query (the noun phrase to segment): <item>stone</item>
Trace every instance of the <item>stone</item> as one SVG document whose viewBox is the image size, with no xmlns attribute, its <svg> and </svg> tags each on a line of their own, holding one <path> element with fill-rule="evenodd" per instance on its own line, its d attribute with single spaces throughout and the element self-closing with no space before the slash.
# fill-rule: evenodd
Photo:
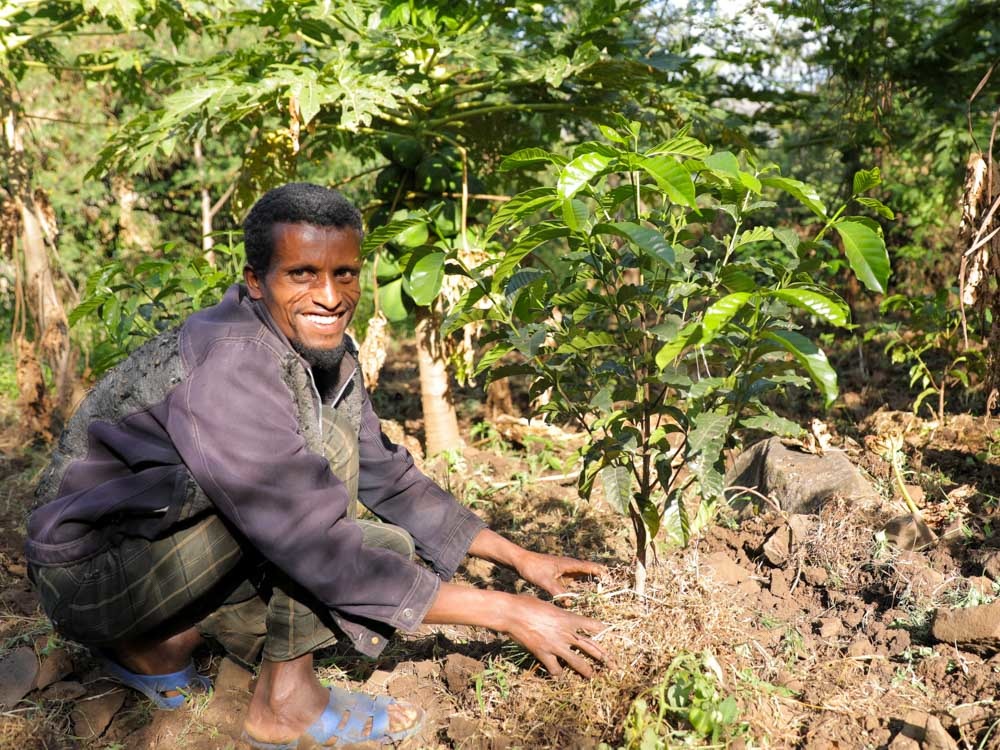
<svg viewBox="0 0 1000 750">
<path fill-rule="evenodd" d="M 450 691 L 455 694 L 459 694 L 467 688 L 474 677 L 480 674 L 485 670 L 485 666 L 480 662 L 470 657 L 455 653 L 450 653 L 445 661 L 444 670 L 446 682 Z"/>
<path fill-rule="evenodd" d="M 787 525 L 781 525 L 773 531 L 764 543 L 762 551 L 765 558 L 773 567 L 783 567 L 787 562 L 789 557 L 791 544 L 791 533 Z"/>
<path fill-rule="evenodd" d="M 749 579 L 750 573 L 736 562 L 724 551 L 718 551 L 710 554 L 702 559 L 703 566 L 708 569 L 716 580 L 724 585 L 736 586 Z"/>
<path fill-rule="evenodd" d="M 783 569 L 776 569 L 771 572 L 770 583 L 770 591 L 773 596 L 780 598 L 785 598 L 789 596 L 790 592 L 790 583 L 788 575 Z"/>
<path fill-rule="evenodd" d="M 803 543 L 812 533 L 816 526 L 816 517 L 804 514 L 790 514 L 787 521 L 790 535 L 790 540 L 793 547 Z"/>
<path fill-rule="evenodd" d="M 835 638 L 842 634 L 844 629 L 841 620 L 837 618 L 821 618 L 817 624 L 818 634 L 824 638 Z"/>
<path fill-rule="evenodd" d="M 43 700 L 58 701 L 62 702 L 67 701 L 73 701 L 87 694 L 87 689 L 80 683 L 76 681 L 60 681 L 54 683 L 43 690 L 40 695 Z"/>
<path fill-rule="evenodd" d="M 35 680 L 35 689 L 42 689 L 61 680 L 73 672 L 73 662 L 67 650 L 62 648 L 55 648 L 44 657 Z"/>
<path fill-rule="evenodd" d="M 102 735 L 125 700 L 125 690 L 115 688 L 102 691 L 98 695 L 78 701 L 71 715 L 74 733 L 82 742 L 93 740 Z M 103 687 L 111 688 L 109 683 L 102 683 Z"/>
<path fill-rule="evenodd" d="M 827 570 L 821 567 L 815 566 L 804 566 L 802 569 L 802 576 L 807 583 L 813 586 L 822 586 L 826 584 L 829 578 L 829 574 Z"/>
<path fill-rule="evenodd" d="M 447 731 L 448 738 L 452 740 L 456 747 L 468 748 L 477 747 L 488 747 L 488 741 L 475 720 L 461 716 L 453 716 L 449 721 Z"/>
<path fill-rule="evenodd" d="M 11 708 L 19 702 L 33 688 L 39 669 L 38 660 L 32 648 L 22 646 L 7 654 L 0 660 L 0 709 Z"/>
<path fill-rule="evenodd" d="M 966 650 L 982 655 L 991 655 L 1000 650 L 1000 599 L 991 603 L 974 607 L 953 609 L 940 609 L 935 612 L 931 632 L 933 637 L 939 642 L 957 645 Z"/>
<path fill-rule="evenodd" d="M 958 744 L 944 728 L 941 722 L 937 717 L 930 715 L 927 719 L 925 726 L 925 732 L 921 750 L 958 750 Z"/>
<path fill-rule="evenodd" d="M 794 514 L 816 513 L 832 497 L 844 498 L 860 509 L 870 510 L 882 507 L 882 498 L 843 453 L 831 451 L 821 456 L 786 446 L 779 438 L 774 437 L 757 443 L 737 457 L 731 470 L 726 473 L 725 482 L 727 487 L 746 487 L 773 499 L 783 511 Z M 741 494 L 737 488 L 727 491 L 727 496 L 737 508 L 747 507 L 756 495 Z"/>
<path fill-rule="evenodd" d="M 978 554 L 974 558 L 977 564 L 981 566 L 983 575 L 994 581 L 1000 580 L 1000 550 L 980 550 Z"/>
<path fill-rule="evenodd" d="M 921 549 L 935 541 L 935 535 L 922 520 L 918 520 L 909 514 L 892 518 L 885 526 L 883 531 L 888 542 L 899 549 L 912 551 Z"/>
</svg>

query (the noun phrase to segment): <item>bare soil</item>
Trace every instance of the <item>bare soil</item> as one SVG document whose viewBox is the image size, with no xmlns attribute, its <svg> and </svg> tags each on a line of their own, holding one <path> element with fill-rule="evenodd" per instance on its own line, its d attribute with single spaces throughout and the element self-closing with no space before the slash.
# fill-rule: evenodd
<svg viewBox="0 0 1000 750">
<path fill-rule="evenodd" d="M 983 604 L 996 596 L 1000 562 L 1000 422 L 959 413 L 938 425 L 899 411 L 872 411 L 878 399 L 869 393 L 842 410 L 835 441 L 886 497 L 882 514 L 862 514 L 842 501 L 831 501 L 816 515 L 792 518 L 768 508 L 743 516 L 725 513 L 685 549 L 661 548 L 643 597 L 631 592 L 632 555 L 627 526 L 598 499 L 580 501 L 572 478 L 554 479 L 564 446 L 541 438 L 521 445 L 501 442 L 496 432 L 479 432 L 462 459 L 430 461 L 424 468 L 484 517 L 493 528 L 525 546 L 604 562 L 611 571 L 607 579 L 579 585 L 562 603 L 608 623 L 599 640 L 614 658 L 589 682 L 569 673 L 551 678 L 517 645 L 484 630 L 439 626 L 397 639 L 379 660 L 362 659 L 345 647 L 322 653 L 321 676 L 344 685 L 419 702 L 428 712 L 427 727 L 412 748 L 582 748 L 640 746 L 636 726 L 654 727 L 670 747 L 693 741 L 690 726 L 677 712 L 657 717 L 658 690 L 678 682 L 678 655 L 692 652 L 723 694 L 736 697 L 740 715 L 721 729 L 715 746 L 797 748 L 1000 748 L 1000 656 L 935 642 L 929 630 L 936 608 Z M 15 677 L 3 671 L 25 647 L 35 654 L 40 672 L 24 699 L 0 710 L 0 748 L 244 748 L 238 737 L 253 678 L 214 650 L 201 654 L 199 666 L 217 680 L 211 696 L 196 696 L 180 712 L 156 712 L 141 696 L 103 680 L 88 652 L 53 635 L 26 580 L 22 547 L 25 512 L 45 452 L 8 444 L 0 463 L 0 700 Z M 913 492 L 941 542 L 916 553 L 886 545 L 878 531 L 887 519 L 902 512 L 889 482 L 889 469 L 873 449 L 876 438 L 891 428 L 904 431 Z M 404 350 L 391 360 L 375 398 L 377 408 L 400 429 L 421 436 L 415 366 Z M 506 570 L 474 560 L 460 574 L 476 586 L 520 591 L 524 585 Z M 462 402 L 467 428 L 475 418 L 483 394 L 470 391 Z M 770 540 L 794 527 L 792 541 L 783 552 Z M 632 704 L 643 698 L 653 713 L 640 720 Z"/>
</svg>

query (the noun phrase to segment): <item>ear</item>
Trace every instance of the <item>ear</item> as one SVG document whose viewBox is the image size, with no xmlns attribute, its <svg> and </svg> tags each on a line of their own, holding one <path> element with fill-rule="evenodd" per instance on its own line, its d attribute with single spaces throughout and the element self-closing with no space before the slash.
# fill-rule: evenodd
<svg viewBox="0 0 1000 750">
<path fill-rule="evenodd" d="M 244 279 L 246 283 L 250 297 L 254 300 L 259 300 L 263 298 L 263 285 L 262 280 L 250 265 L 245 265 L 243 271 Z"/>
</svg>

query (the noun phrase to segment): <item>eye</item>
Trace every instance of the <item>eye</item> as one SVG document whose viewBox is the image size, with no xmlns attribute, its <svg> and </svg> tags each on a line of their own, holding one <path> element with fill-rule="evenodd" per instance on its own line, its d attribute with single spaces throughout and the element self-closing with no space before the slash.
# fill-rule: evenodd
<svg viewBox="0 0 1000 750">
<path fill-rule="evenodd" d="M 351 268 L 341 268 L 335 273 L 338 280 L 349 282 L 358 278 L 361 272 L 357 269 Z"/>
<path fill-rule="evenodd" d="M 307 268 L 297 268 L 289 271 L 288 276 L 294 281 L 306 281 L 311 279 L 314 275 L 312 270 Z"/>
</svg>

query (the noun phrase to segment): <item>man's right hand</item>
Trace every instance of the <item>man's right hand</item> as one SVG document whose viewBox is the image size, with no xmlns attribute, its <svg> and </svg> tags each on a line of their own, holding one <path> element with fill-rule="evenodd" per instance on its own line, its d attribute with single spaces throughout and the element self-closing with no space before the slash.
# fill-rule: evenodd
<svg viewBox="0 0 1000 750">
<path fill-rule="evenodd" d="M 507 634 L 531 652 L 552 675 L 561 674 L 564 664 L 585 677 L 591 677 L 595 671 L 587 656 L 602 662 L 607 660 L 607 654 L 590 636 L 598 633 L 604 626 L 601 622 L 574 613 L 527 595 L 516 595 L 442 582 L 437 597 L 422 621 L 427 624 L 462 624 L 486 627 Z"/>
<path fill-rule="evenodd" d="M 595 635 L 604 628 L 603 623 L 565 610 L 525 594 L 514 597 L 514 605 L 507 608 L 505 614 L 509 622 L 504 631 L 530 651 L 553 676 L 563 672 L 562 662 L 583 676 L 592 677 L 594 672 L 592 664 L 581 654 L 585 654 L 600 662 L 606 661 L 608 654 L 588 635 Z"/>
</svg>

